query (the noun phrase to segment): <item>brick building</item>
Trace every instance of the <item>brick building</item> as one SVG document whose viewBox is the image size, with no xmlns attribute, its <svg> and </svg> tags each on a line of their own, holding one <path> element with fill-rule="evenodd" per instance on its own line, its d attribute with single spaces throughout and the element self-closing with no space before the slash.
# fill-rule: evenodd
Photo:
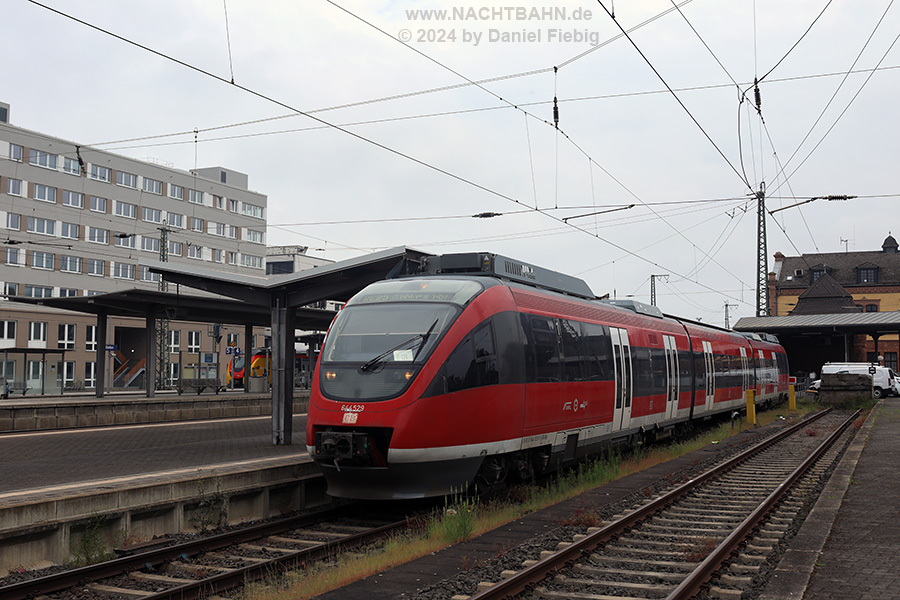
<svg viewBox="0 0 900 600">
<path fill-rule="evenodd" d="M 787 315 L 842 314 L 853 312 L 887 312 L 900 310 L 900 255 L 896 239 L 889 234 L 878 251 L 870 251 L 804 254 L 796 257 L 788 257 L 779 252 L 775 254 L 774 272 L 770 277 L 770 315 L 774 317 Z M 851 361 L 873 361 L 881 355 L 886 365 L 898 370 L 898 336 L 894 334 L 877 335 L 877 350 L 874 336 L 855 335 L 851 344 L 850 357 Z"/>
</svg>

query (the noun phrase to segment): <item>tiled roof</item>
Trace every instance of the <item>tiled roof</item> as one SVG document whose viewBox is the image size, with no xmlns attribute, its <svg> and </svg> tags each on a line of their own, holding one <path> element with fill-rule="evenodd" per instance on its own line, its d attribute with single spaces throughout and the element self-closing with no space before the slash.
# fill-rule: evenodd
<svg viewBox="0 0 900 600">
<path fill-rule="evenodd" d="M 811 287 L 811 270 L 825 269 L 837 283 L 848 289 L 858 285 L 870 286 L 874 284 L 858 284 L 857 268 L 861 267 L 878 268 L 878 277 L 876 285 L 900 285 L 900 253 L 882 250 L 872 251 L 833 253 L 810 253 L 783 259 L 777 282 L 778 289 L 801 289 Z M 882 245 L 886 248 L 893 248 L 897 244 L 889 235 Z M 797 275 L 797 271 L 802 271 L 802 275 Z"/>
</svg>

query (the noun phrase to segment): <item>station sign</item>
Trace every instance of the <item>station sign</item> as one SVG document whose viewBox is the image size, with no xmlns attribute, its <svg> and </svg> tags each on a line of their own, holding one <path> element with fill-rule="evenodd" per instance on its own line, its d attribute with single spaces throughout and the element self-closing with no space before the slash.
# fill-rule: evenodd
<svg viewBox="0 0 900 600">
<path fill-rule="evenodd" d="M 106 344 L 105 346 L 105 350 L 108 351 L 114 351 L 118 350 L 118 346 L 115 344 Z"/>
<path fill-rule="evenodd" d="M 226 347 L 225 351 L 226 355 L 230 355 L 239 356 L 243 353 L 240 347 Z"/>
</svg>

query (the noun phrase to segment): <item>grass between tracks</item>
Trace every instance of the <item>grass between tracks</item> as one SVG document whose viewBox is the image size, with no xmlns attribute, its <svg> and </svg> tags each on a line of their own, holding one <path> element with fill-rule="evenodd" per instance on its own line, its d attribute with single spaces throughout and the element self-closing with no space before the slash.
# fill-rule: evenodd
<svg viewBox="0 0 900 600">
<path fill-rule="evenodd" d="M 612 454 L 580 465 L 559 475 L 553 482 L 544 486 L 524 485 L 512 489 L 506 499 L 481 502 L 471 498 L 458 497 L 448 500 L 445 509 L 429 516 L 411 519 L 409 529 L 380 546 L 349 554 L 338 555 L 328 562 L 312 564 L 278 579 L 247 584 L 243 593 L 242 600 L 304 600 L 439 550 L 452 544 L 478 536 L 532 512 L 570 498 L 588 490 L 720 441 L 752 427 L 742 419 L 733 424 L 729 421 L 692 439 L 681 442 L 642 448 L 627 455 Z M 782 417 L 802 416 L 819 408 L 814 404 L 799 402 L 797 411 L 788 411 L 785 406 L 757 414 L 759 425 L 766 425 Z M 600 516 L 579 510 L 568 525 L 595 525 Z"/>
</svg>

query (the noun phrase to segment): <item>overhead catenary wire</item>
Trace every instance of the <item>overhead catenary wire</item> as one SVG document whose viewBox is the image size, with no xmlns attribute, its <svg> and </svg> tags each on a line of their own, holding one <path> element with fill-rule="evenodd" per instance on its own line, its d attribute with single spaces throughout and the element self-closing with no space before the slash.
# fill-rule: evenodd
<svg viewBox="0 0 900 600">
<path fill-rule="evenodd" d="M 631 37 L 610 13 L 601 0 L 597 2 L 611 18 L 616 25 L 622 32 L 638 53 L 686 113 L 729 166 L 748 189 L 752 189 L 750 182 L 741 174 L 724 153 L 697 119 L 662 76 L 653 64 Z"/>
</svg>

